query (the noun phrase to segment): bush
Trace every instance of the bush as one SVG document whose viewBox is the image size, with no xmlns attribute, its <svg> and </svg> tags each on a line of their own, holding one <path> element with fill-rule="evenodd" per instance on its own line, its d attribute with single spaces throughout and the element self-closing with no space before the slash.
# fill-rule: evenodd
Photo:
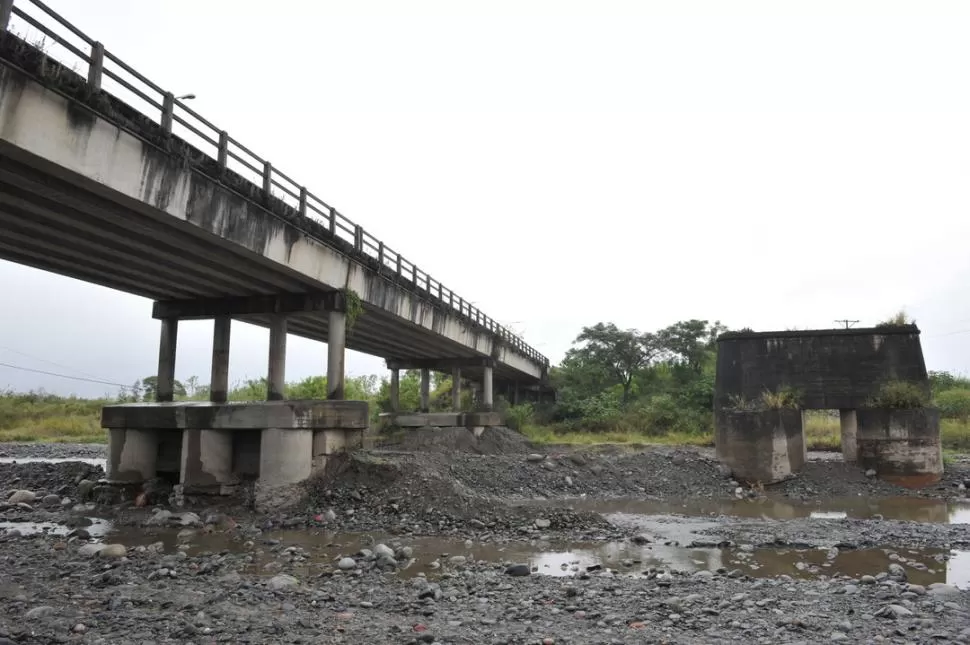
<svg viewBox="0 0 970 645">
<path fill-rule="evenodd" d="M 919 386 L 913 383 L 901 381 L 892 381 L 882 385 L 878 393 L 870 402 L 870 407 L 895 408 L 922 408 L 928 403 L 928 397 L 925 391 Z"/>
<path fill-rule="evenodd" d="M 761 400 L 762 405 L 767 409 L 782 409 L 786 408 L 797 409 L 800 405 L 800 397 L 794 389 L 786 387 L 776 392 L 766 390 L 762 393 Z"/>
<path fill-rule="evenodd" d="M 958 419 L 965 422 L 970 420 L 970 389 L 952 389 L 939 393 L 935 398 L 935 406 L 940 409 L 941 417 L 951 419 Z"/>
<path fill-rule="evenodd" d="M 533 404 L 529 403 L 511 406 L 505 411 L 506 425 L 510 428 L 517 431 L 521 431 L 527 426 L 533 424 L 535 417 L 535 410 Z"/>
</svg>

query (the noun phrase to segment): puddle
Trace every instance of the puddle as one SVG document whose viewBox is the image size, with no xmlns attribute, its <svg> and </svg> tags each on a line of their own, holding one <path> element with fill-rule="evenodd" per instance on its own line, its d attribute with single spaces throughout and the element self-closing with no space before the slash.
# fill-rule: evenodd
<svg viewBox="0 0 970 645">
<path fill-rule="evenodd" d="M 14 531 L 19 532 L 21 536 L 30 536 L 42 534 L 54 536 L 65 536 L 75 528 L 52 522 L 30 522 L 0 521 L 0 535 Z M 111 534 L 113 527 L 111 523 L 104 519 L 91 517 L 86 519 L 91 521 L 91 525 L 83 527 L 93 538 L 103 538 Z"/>
<path fill-rule="evenodd" d="M 227 552 L 248 554 L 251 563 L 247 568 L 251 573 L 270 576 L 278 572 L 282 550 L 294 545 L 306 551 L 306 560 L 288 565 L 298 575 L 311 576 L 335 565 L 336 560 L 382 543 L 393 547 L 410 546 L 415 558 L 397 574 L 408 578 L 422 572 L 429 576 L 455 569 L 448 559 L 455 556 L 495 563 L 528 563 L 540 575 L 571 576 L 588 570 L 592 575 L 608 568 L 618 575 L 640 576 L 652 569 L 674 569 L 687 572 L 736 570 L 753 577 L 789 576 L 801 579 L 819 579 L 841 575 L 856 577 L 882 573 L 894 562 L 905 566 L 910 583 L 927 585 L 936 582 L 947 582 L 963 588 L 970 588 L 970 552 L 954 552 L 944 549 L 864 549 L 849 551 L 822 549 L 791 549 L 689 548 L 651 544 L 637 545 L 630 542 L 590 542 L 566 543 L 541 541 L 498 543 L 466 543 L 460 540 L 436 538 L 403 538 L 377 533 L 337 534 L 320 531 L 282 531 L 267 533 L 249 541 L 238 535 L 223 533 L 197 534 L 179 539 L 177 530 L 130 529 L 110 535 L 110 540 L 133 546 L 162 542 L 169 553 L 181 549 L 192 555 Z"/>
<path fill-rule="evenodd" d="M 0 464 L 46 463 L 56 464 L 58 463 L 79 462 L 95 466 L 99 466 L 104 469 L 106 466 L 106 459 L 102 458 L 84 458 L 80 457 L 70 458 L 41 458 L 19 457 L 15 458 L 7 457 L 0 457 Z"/>
<path fill-rule="evenodd" d="M 700 518 L 727 516 L 751 519 L 767 519 L 776 520 L 805 518 L 826 519 L 877 519 L 900 520 L 930 523 L 970 524 L 970 503 L 949 503 L 945 500 L 910 497 L 868 498 L 831 498 L 822 502 L 796 502 L 771 498 L 736 500 L 693 500 L 674 502 L 666 500 L 621 499 L 609 500 L 571 499 L 565 502 L 559 500 L 536 502 L 525 502 L 520 505 L 567 505 L 575 509 L 601 513 L 611 520 L 634 516 L 661 516 L 674 514 Z"/>
</svg>

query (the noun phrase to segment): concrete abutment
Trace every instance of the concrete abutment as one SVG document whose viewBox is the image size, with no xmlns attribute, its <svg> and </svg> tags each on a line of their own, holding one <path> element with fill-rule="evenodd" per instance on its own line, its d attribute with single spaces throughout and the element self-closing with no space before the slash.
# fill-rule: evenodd
<svg viewBox="0 0 970 645">
<path fill-rule="evenodd" d="M 716 450 L 719 461 L 729 467 L 734 477 L 750 484 L 766 484 L 778 482 L 798 472 L 805 463 L 805 450 L 801 411 L 793 408 L 760 410 L 719 410 L 716 416 Z"/>
<path fill-rule="evenodd" d="M 939 411 L 933 408 L 892 409 L 888 408 L 869 408 L 857 410 L 858 430 L 857 440 L 858 458 L 861 467 L 874 470 L 881 479 L 909 487 L 918 487 L 936 483 L 941 479 L 944 469 L 940 431 Z"/>
</svg>

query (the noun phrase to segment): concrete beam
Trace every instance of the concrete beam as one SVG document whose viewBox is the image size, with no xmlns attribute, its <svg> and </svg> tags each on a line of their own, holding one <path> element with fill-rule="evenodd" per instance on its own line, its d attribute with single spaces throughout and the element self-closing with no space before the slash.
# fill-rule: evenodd
<svg viewBox="0 0 970 645">
<path fill-rule="evenodd" d="M 447 371 L 459 368 L 494 367 L 496 362 L 492 357 L 452 357 L 450 358 L 415 359 L 386 359 L 387 369 L 402 369 L 406 370 L 425 369 L 437 371 Z"/>
<path fill-rule="evenodd" d="M 316 312 L 346 311 L 346 299 L 341 290 L 315 293 L 288 293 L 272 295 L 259 295 L 238 297 L 186 299 L 156 301 L 153 306 L 153 318 L 201 319 L 214 318 L 220 316 L 230 316 L 234 317 L 263 314 L 282 314 Z"/>
<path fill-rule="evenodd" d="M 290 400 L 284 401 L 215 403 L 209 402 L 182 402 L 155 404 L 148 403 L 109 405 L 102 409 L 101 427 L 112 429 L 184 430 L 189 429 L 242 430 L 261 430 L 267 428 L 296 429 L 367 429 L 369 419 L 367 402 L 359 401 Z"/>
</svg>

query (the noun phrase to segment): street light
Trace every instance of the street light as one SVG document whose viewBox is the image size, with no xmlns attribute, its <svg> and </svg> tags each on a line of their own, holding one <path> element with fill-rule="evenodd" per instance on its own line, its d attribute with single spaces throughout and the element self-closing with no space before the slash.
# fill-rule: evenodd
<svg viewBox="0 0 970 645">
<path fill-rule="evenodd" d="M 196 98 L 195 94 L 190 93 L 188 94 L 187 94 L 176 97 L 177 100 L 191 100 Z"/>
</svg>

